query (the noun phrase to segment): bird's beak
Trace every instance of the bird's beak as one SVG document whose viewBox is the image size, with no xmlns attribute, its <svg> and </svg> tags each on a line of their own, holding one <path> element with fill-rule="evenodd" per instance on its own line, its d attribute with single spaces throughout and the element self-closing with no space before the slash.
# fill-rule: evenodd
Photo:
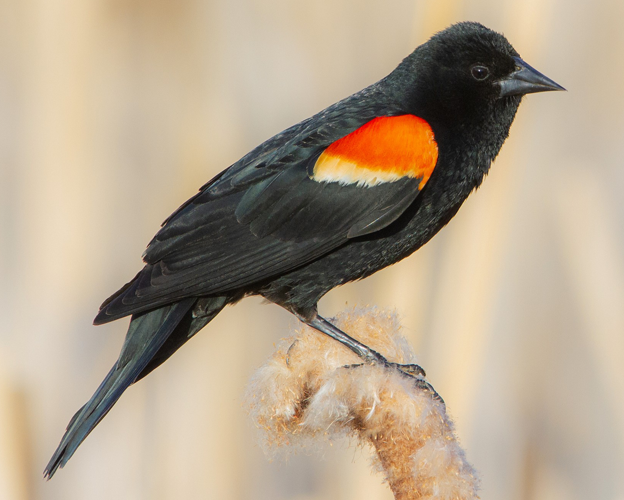
<svg viewBox="0 0 624 500">
<path fill-rule="evenodd" d="M 547 91 L 567 90 L 535 69 L 518 57 L 513 57 L 516 63 L 516 70 L 506 78 L 499 81 L 501 90 L 500 97 L 504 97 L 532 93 Z"/>
</svg>

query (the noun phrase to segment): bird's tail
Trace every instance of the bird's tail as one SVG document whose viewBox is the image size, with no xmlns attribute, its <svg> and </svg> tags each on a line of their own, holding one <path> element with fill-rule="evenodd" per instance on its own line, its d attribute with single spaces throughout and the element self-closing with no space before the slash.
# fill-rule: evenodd
<svg viewBox="0 0 624 500">
<path fill-rule="evenodd" d="M 90 399 L 72 418 L 61 441 L 44 472 L 44 477 L 51 478 L 59 467 L 63 467 L 92 430 L 104 417 L 130 385 L 146 375 L 163 362 L 185 342 L 211 320 L 228 302 L 224 296 L 205 299 L 189 298 L 155 310 L 133 316 L 118 360 Z M 195 315 L 193 306 L 202 301 L 201 315 Z"/>
</svg>

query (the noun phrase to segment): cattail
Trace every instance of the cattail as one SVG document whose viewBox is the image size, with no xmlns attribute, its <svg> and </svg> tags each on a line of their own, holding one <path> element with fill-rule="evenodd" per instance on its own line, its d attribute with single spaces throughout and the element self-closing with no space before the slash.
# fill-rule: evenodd
<svg viewBox="0 0 624 500">
<path fill-rule="evenodd" d="M 355 354 L 337 342 L 309 327 L 301 326 L 293 337 L 283 341 L 266 364 L 257 371 L 250 384 L 247 396 L 247 405 L 254 422 L 261 429 L 266 452 L 285 447 L 309 447 L 320 441 L 346 436 L 353 437 L 360 443 L 368 443 L 374 447 L 376 458 L 375 468 L 382 470 L 396 500 L 419 499 L 459 500 L 478 498 L 478 479 L 458 443 L 444 404 L 418 385 L 414 378 L 400 373 L 395 369 L 375 364 L 363 364 Z M 338 327 L 385 356 L 389 361 L 404 364 L 415 363 L 415 356 L 405 338 L 399 333 L 400 327 L 396 314 L 374 308 L 362 308 L 340 314 L 334 321 Z"/>
</svg>

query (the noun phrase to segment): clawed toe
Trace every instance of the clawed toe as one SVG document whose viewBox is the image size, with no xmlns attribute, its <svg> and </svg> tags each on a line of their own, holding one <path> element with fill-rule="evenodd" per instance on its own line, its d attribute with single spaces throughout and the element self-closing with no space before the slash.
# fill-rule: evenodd
<svg viewBox="0 0 624 500">
<path fill-rule="evenodd" d="M 372 363 L 378 363 L 390 369 L 396 370 L 405 377 L 411 379 L 416 388 L 430 394 L 432 398 L 444 404 L 444 401 L 434 388 L 424 378 L 426 375 L 423 368 L 416 364 L 402 364 L 389 362 L 380 356 L 381 359 L 377 359 Z M 342 368 L 353 369 L 364 365 L 368 363 L 360 363 L 356 364 L 346 365 Z"/>
<path fill-rule="evenodd" d="M 416 364 L 407 364 L 389 363 L 389 365 L 403 372 L 413 376 L 417 376 L 426 377 L 426 373 L 424 369 L 420 366 Z"/>
<path fill-rule="evenodd" d="M 445 403 L 441 396 L 437 392 L 432 385 L 427 382 L 426 380 L 414 377 L 414 384 L 418 389 L 423 391 L 429 393 L 433 399 L 438 401 L 444 405 Z M 411 377 L 411 375 L 407 375 Z"/>
</svg>

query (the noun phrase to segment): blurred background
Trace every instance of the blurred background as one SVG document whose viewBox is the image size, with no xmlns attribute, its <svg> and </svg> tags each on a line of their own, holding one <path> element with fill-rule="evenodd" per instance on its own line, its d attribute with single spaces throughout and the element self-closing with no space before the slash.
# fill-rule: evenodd
<svg viewBox="0 0 624 500">
<path fill-rule="evenodd" d="M 41 474 L 71 416 L 89 398 L 116 359 L 127 327 L 127 319 L 96 328 L 90 325 L 100 303 L 141 269 L 140 255 L 162 221 L 208 179 L 272 135 L 388 74 L 400 60 L 435 32 L 460 20 L 476 20 L 506 35 L 524 59 L 570 91 L 529 96 L 522 105 L 507 142 L 482 188 L 470 198 L 449 226 L 416 255 L 360 283 L 348 285 L 324 297 L 319 310 L 326 316 L 361 303 L 396 309 L 432 383 L 445 399 L 468 457 L 482 475 L 482 499 L 531 500 L 624 500 L 624 99 L 621 92 L 624 79 L 624 3 L 620 0 L 316 0 L 307 2 L 279 0 L 0 0 L 0 499 L 272 499 L 392 499 L 380 475 L 370 472 L 368 452 L 340 442 L 318 454 L 269 463 L 256 443 L 257 436 L 241 404 L 248 378 L 296 323 L 280 308 L 252 298 L 224 311 L 210 326 L 147 379 L 132 387 L 50 483 Z"/>
</svg>

